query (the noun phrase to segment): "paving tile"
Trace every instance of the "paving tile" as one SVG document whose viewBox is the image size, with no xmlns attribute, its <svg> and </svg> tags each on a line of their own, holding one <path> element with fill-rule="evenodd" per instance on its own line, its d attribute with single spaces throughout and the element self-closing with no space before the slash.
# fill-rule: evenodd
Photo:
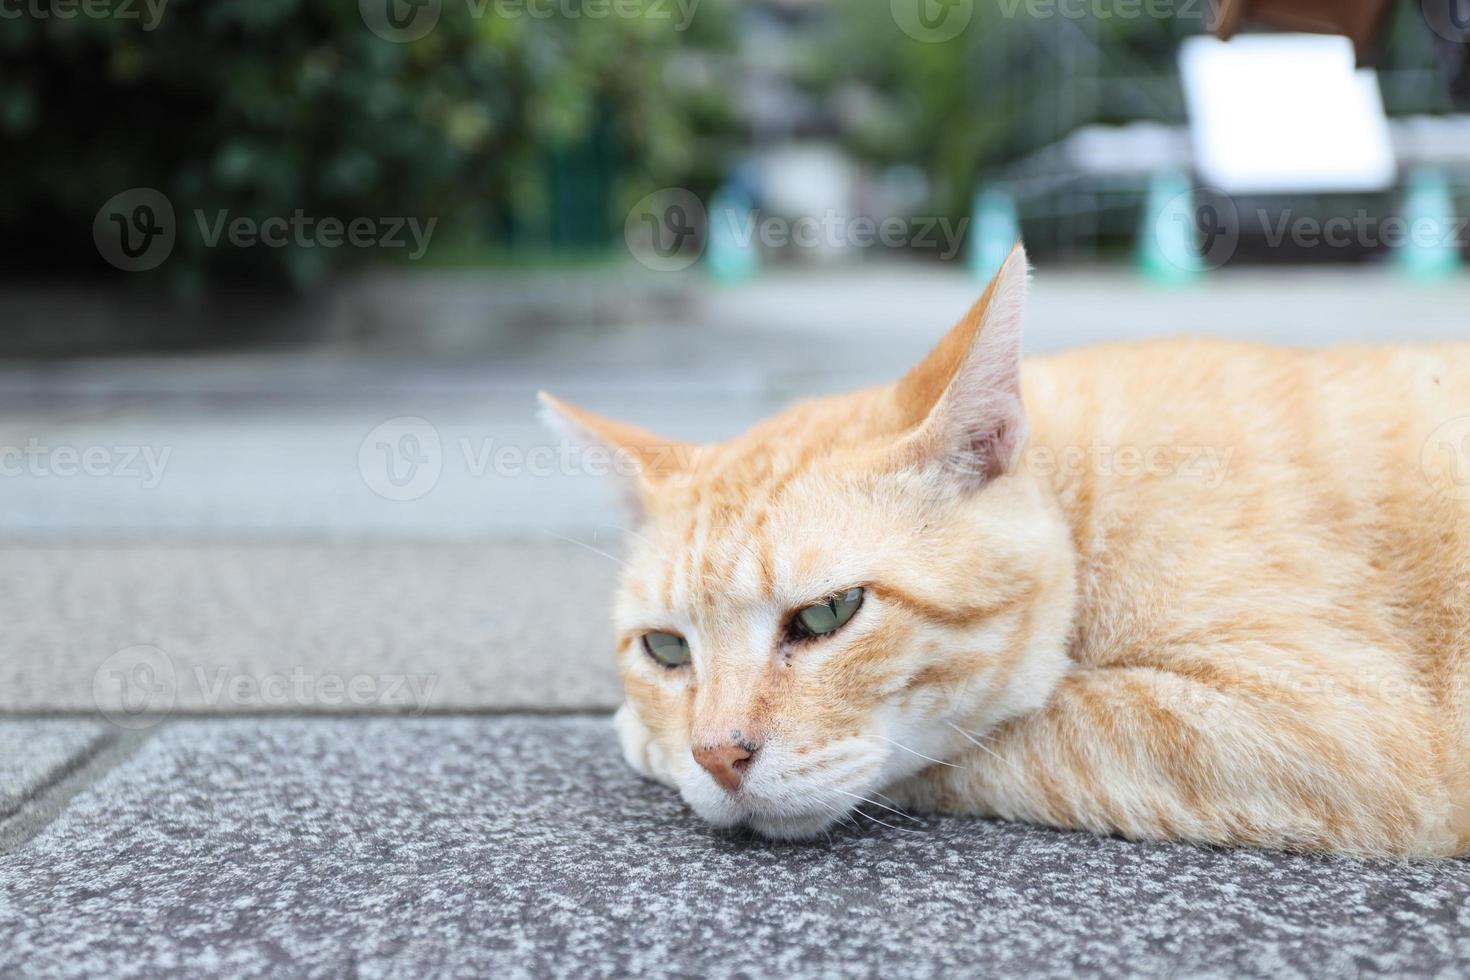
<svg viewBox="0 0 1470 980">
<path fill-rule="evenodd" d="M 976 298 L 981 287 L 960 269 L 902 265 L 773 273 L 736 287 L 707 287 L 694 305 L 662 319 L 594 323 L 580 314 L 511 332 L 472 331 L 486 340 L 471 349 L 375 351 L 345 347 L 0 364 L 0 534 L 75 540 L 101 536 L 227 540 L 288 540 L 303 536 L 538 540 L 545 532 L 585 535 L 624 518 L 596 466 L 564 461 L 561 440 L 537 421 L 537 388 L 684 440 L 730 437 L 795 398 L 891 381 L 925 352 Z M 1120 270 L 1080 271 L 1042 267 L 1027 314 L 1027 351 L 1037 353 L 1097 342 L 1193 334 L 1301 345 L 1465 338 L 1470 279 L 1429 288 L 1372 270 L 1232 270 L 1184 290 L 1162 290 Z M 480 307 L 488 283 L 471 278 L 462 308 Z M 439 289 L 417 278 L 384 289 Z"/>
<path fill-rule="evenodd" d="M 24 545 L 7 547 L 0 582 L 0 711 L 100 711 L 125 728 L 171 712 L 263 712 L 380 711 L 403 713 L 455 709 L 607 709 L 621 701 L 613 666 L 610 605 L 617 560 L 557 541 L 551 544 L 174 546 L 170 545 Z"/>
<path fill-rule="evenodd" d="M 13 813 L 29 798 L 75 765 L 112 734 L 108 726 L 99 722 L 87 720 L 0 718 L 0 820 Z"/>
<path fill-rule="evenodd" d="M 64 416 L 11 422 L 0 412 L 0 534 L 36 539 L 271 540 L 375 537 L 453 542 L 473 537 L 537 541 L 558 534 L 585 536 L 626 520 L 606 457 L 592 457 L 539 421 L 535 385 L 522 382 L 515 392 L 488 396 L 409 393 L 364 400 L 348 392 L 291 397 L 257 391 L 248 397 L 180 397 L 166 390 L 141 393 L 109 415 L 79 421 Z M 685 412 L 670 437 L 733 435 L 771 410 L 768 402 L 753 406 L 741 397 L 716 392 Z M 666 394 L 584 398 L 608 413 L 658 419 Z"/>
<path fill-rule="evenodd" d="M 56 822 L 0 862 L 0 975 L 24 977 L 293 976 L 642 977 L 1262 976 L 1464 975 L 1470 967 L 1470 862 L 1373 863 L 1156 845 L 959 818 L 919 819 L 901 829 L 866 824 L 809 845 L 779 845 L 710 831 L 690 815 L 672 791 L 636 780 L 620 763 L 607 718 L 507 718 L 210 720 L 177 723 L 154 734 L 133 757 L 77 796 Z"/>
</svg>

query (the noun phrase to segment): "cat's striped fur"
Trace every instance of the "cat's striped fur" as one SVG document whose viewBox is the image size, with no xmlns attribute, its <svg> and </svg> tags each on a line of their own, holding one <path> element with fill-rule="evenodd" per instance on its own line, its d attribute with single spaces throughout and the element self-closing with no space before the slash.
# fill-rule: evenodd
<svg viewBox="0 0 1470 980">
<path fill-rule="evenodd" d="M 991 815 L 1126 835 L 1370 855 L 1444 855 L 1470 849 L 1470 420 L 1470 357 L 1470 347 L 1407 347 L 1309 352 L 1193 340 L 1112 346 L 1019 363 L 1019 328 L 1028 270 L 1019 248 L 975 307 L 919 366 L 895 386 L 800 403 L 728 444 L 683 447 L 547 398 L 566 423 L 642 461 L 636 489 L 643 516 L 617 600 L 618 658 L 629 701 L 617 719 L 626 755 L 645 774 L 672 783 L 707 820 L 789 838 L 817 833 L 862 803 Z M 789 611 L 855 585 L 867 589 L 862 608 L 838 633 L 794 649 L 780 639 Z M 761 745 L 736 793 L 719 786 L 691 759 L 691 747 L 736 736 Z M 693 664 L 671 671 L 643 653 L 640 634 L 657 628 L 688 637 Z"/>
</svg>

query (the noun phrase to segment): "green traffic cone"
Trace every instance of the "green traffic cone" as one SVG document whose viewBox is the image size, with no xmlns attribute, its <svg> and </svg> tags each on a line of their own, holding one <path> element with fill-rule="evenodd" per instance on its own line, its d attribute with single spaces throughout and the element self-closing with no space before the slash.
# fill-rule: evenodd
<svg viewBox="0 0 1470 980">
<path fill-rule="evenodd" d="M 1402 209 L 1402 217 L 1406 226 L 1402 238 L 1392 246 L 1395 267 L 1408 278 L 1424 281 L 1444 280 L 1458 275 L 1463 263 L 1454 198 L 1448 178 L 1441 172 L 1426 169 L 1417 171 L 1411 177 Z"/>
<path fill-rule="evenodd" d="M 972 274 L 980 281 L 987 282 L 998 272 L 1013 247 L 1021 238 L 1016 206 L 1010 194 L 992 186 L 977 193 L 973 202 L 971 223 L 974 230 L 969 255 L 969 263 Z"/>
<path fill-rule="evenodd" d="M 739 282 L 753 277 L 760 268 L 759 243 L 757 239 L 757 221 L 748 195 L 736 189 L 727 187 L 717 192 L 711 201 L 709 209 L 709 234 L 705 259 L 707 267 L 715 279 L 725 282 Z"/>
<path fill-rule="evenodd" d="M 1194 197 L 1188 178 L 1179 171 L 1167 171 L 1155 175 L 1150 181 L 1138 237 L 1136 259 L 1137 266 L 1145 277 L 1160 283 L 1173 284 L 1192 282 L 1202 274 L 1204 266 L 1200 259 L 1195 226 Z"/>
</svg>

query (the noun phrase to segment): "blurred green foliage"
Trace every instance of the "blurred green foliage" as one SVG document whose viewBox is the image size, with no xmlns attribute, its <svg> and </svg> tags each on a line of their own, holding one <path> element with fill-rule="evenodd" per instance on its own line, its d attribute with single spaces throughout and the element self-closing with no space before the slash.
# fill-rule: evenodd
<svg viewBox="0 0 1470 980">
<path fill-rule="evenodd" d="M 436 219 L 430 262 L 583 257 L 608 249 L 633 203 L 658 187 L 683 186 L 705 200 L 751 149 L 788 139 L 833 140 L 873 171 L 891 164 L 915 165 L 928 177 L 928 215 L 963 217 L 978 184 L 1016 172 L 1017 162 L 1085 124 L 1185 119 L 1174 62 L 1179 39 L 1206 26 L 1199 17 L 1031 16 L 1023 0 L 972 4 L 973 19 L 956 38 L 934 44 L 900 31 L 888 0 L 531 0 L 459 0 L 0 0 L 0 153 L 7 192 L 0 196 L 0 272 L 110 273 L 92 242 L 92 221 L 102 203 L 129 187 L 156 187 L 174 206 L 179 239 L 167 263 L 148 278 L 188 295 L 231 279 L 307 287 L 355 258 L 393 256 L 349 247 L 206 247 L 196 214 L 213 227 L 221 215 L 260 222 L 273 217 Z M 1433 62 L 1418 11 L 1403 8 L 1384 46 L 1389 69 Z M 1391 111 L 1434 111 L 1420 72 L 1387 71 L 1383 83 Z M 427 4 L 438 14 L 431 31 L 399 44 L 368 27 L 374 13 L 414 14 Z M 781 117 L 783 94 L 812 108 L 803 123 L 770 123 L 761 112 Z"/>
<path fill-rule="evenodd" d="M 90 239 L 93 217 L 110 196 L 131 187 L 156 187 L 173 202 L 179 229 L 177 246 L 159 276 L 183 294 L 232 279 L 310 286 L 336 265 L 362 257 L 351 247 L 204 248 L 193 212 L 261 220 L 301 212 L 319 218 L 438 217 L 433 245 L 450 253 L 485 245 L 567 249 L 604 244 L 615 236 L 629 204 L 652 186 L 681 185 L 706 194 L 723 170 L 733 123 L 720 93 L 665 84 L 666 65 L 680 49 L 718 46 L 731 35 L 723 0 L 704 0 L 684 31 L 665 1 L 633 0 L 645 16 L 535 17 L 489 0 L 442 0 L 435 28 L 408 44 L 386 40 L 369 30 L 357 0 L 169 0 L 151 26 L 147 0 L 86 0 L 110 16 L 57 16 L 54 0 L 27 0 L 45 15 L 0 18 L 0 148 L 7 184 L 0 206 L 8 271 L 106 272 Z"/>
<path fill-rule="evenodd" d="M 1179 39 L 1200 29 L 1198 20 L 1138 16 L 1124 17 L 1028 16 L 1025 0 L 975 4 L 968 27 L 952 39 L 936 42 L 915 40 L 895 31 L 888 5 L 843 0 L 841 30 L 829 38 L 820 70 L 826 85 L 866 84 L 876 95 L 874 111 L 847 135 L 849 144 L 859 156 L 881 162 L 919 162 L 932 183 L 932 211 L 957 217 L 967 213 L 978 184 L 1007 172 L 1018 159 L 1058 141 L 1080 125 L 1144 120 L 1183 122 L 1184 109 L 1174 64 Z M 1057 11 L 1058 6 L 1038 3 L 1036 9 Z"/>
</svg>

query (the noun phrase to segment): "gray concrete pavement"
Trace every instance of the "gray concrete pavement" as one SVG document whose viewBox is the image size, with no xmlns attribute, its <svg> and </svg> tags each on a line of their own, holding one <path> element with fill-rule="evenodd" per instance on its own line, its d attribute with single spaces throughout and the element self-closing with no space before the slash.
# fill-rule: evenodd
<svg viewBox="0 0 1470 980">
<path fill-rule="evenodd" d="M 607 710 L 620 703 L 611 654 L 610 603 L 617 538 L 601 542 L 607 556 L 559 541 L 534 545 L 488 542 L 461 544 L 34 545 L 11 546 L 0 574 L 0 712 L 99 712 L 125 726 L 160 715 L 197 712 L 386 712 L 410 714 L 450 710 Z"/>
<path fill-rule="evenodd" d="M 478 718 L 191 721 L 159 729 L 127 762 L 85 791 L 42 833 L 0 862 L 0 975 L 90 977 L 236 976 L 700 977 L 1454 976 L 1470 968 L 1470 863 L 1370 863 L 1151 845 L 976 820 L 903 818 L 875 808 L 891 827 L 863 817 L 811 845 L 775 845 L 714 832 L 694 820 L 670 790 L 636 780 L 617 759 L 607 718 Z"/>
<path fill-rule="evenodd" d="M 259 540 L 264 539 L 543 540 L 549 532 L 588 538 L 623 517 L 595 461 L 575 453 L 537 421 L 537 388 L 686 440 L 727 438 L 797 397 L 889 381 L 918 359 L 976 298 L 979 285 L 953 270 L 883 269 L 774 274 L 746 286 L 705 289 L 687 317 L 610 326 L 577 322 L 559 329 L 526 326 L 519 334 L 486 333 L 486 346 L 446 352 L 368 352 L 347 348 L 0 366 L 0 445 L 22 453 L 0 459 L 0 535 L 88 541 L 104 538 Z M 1413 285 L 1378 271 L 1221 274 L 1193 289 L 1146 285 L 1126 271 L 1079 273 L 1038 269 L 1028 321 L 1028 350 L 1041 352 L 1107 340 L 1197 333 L 1295 344 L 1470 338 L 1470 278 L 1453 284 Z"/>
<path fill-rule="evenodd" d="M 87 719 L 21 719 L 0 717 L 0 822 L 10 817 L 22 808 L 26 802 L 65 775 L 114 734 L 105 723 Z"/>
</svg>

